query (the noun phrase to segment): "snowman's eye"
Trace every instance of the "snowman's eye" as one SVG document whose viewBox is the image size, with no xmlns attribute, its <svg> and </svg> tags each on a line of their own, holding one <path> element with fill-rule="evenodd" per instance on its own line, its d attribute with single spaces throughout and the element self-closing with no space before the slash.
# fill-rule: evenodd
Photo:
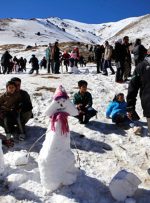
<svg viewBox="0 0 150 203">
<path fill-rule="evenodd" d="M 61 102 L 57 101 L 58 104 Z"/>
</svg>

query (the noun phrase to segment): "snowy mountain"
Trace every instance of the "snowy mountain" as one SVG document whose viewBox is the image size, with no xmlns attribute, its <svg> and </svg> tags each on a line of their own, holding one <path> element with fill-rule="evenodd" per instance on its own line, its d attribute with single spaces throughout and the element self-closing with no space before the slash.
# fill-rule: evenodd
<svg viewBox="0 0 150 203">
<path fill-rule="evenodd" d="M 149 25 L 150 21 L 150 14 L 144 16 L 128 18 L 117 22 L 113 22 L 100 24 L 88 24 L 66 19 L 61 19 L 56 17 L 52 17 L 45 19 L 35 19 L 37 18 L 27 20 L 23 19 L 0 19 L 0 45 L 8 44 L 12 44 L 35 45 L 33 44 L 44 45 L 50 42 L 54 43 L 57 39 L 60 42 L 72 42 L 70 41 L 89 43 L 89 44 L 102 43 L 106 40 L 110 40 L 110 42 L 114 42 L 116 39 L 121 38 L 126 35 L 130 36 L 131 41 L 135 41 L 135 33 L 137 38 L 142 38 L 144 45 L 148 45 L 150 42 L 149 30 L 150 31 Z"/>
</svg>

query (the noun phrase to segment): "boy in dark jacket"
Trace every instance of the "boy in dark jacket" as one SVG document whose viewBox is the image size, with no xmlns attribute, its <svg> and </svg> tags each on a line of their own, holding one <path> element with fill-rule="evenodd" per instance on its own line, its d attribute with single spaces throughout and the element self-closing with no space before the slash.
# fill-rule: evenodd
<svg viewBox="0 0 150 203">
<path fill-rule="evenodd" d="M 81 80 L 78 82 L 79 92 L 74 95 L 73 102 L 76 106 L 79 111 L 79 116 L 76 118 L 78 118 L 80 123 L 83 124 L 84 124 L 88 123 L 90 118 L 96 115 L 97 111 L 96 110 L 92 108 L 93 101 L 92 100 L 92 95 L 87 91 L 87 87 L 88 83 L 85 80 Z"/>
<path fill-rule="evenodd" d="M 17 124 L 19 132 L 19 134 L 22 134 L 23 132 L 21 124 L 19 118 L 19 112 L 20 96 L 17 92 L 16 94 L 16 86 L 14 82 L 10 81 L 8 81 L 6 85 L 6 92 L 2 95 L 0 97 L 0 124 L 5 130 L 7 139 L 10 139 L 12 136 L 13 129 L 15 124 Z"/>
</svg>

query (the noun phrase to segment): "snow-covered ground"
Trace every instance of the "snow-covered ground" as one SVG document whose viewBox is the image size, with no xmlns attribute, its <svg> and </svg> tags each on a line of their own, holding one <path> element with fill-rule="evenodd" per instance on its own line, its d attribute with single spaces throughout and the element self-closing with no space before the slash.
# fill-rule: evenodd
<svg viewBox="0 0 150 203">
<path fill-rule="evenodd" d="M 137 101 L 137 110 L 141 118 L 141 124 L 144 128 L 141 136 L 134 135 L 132 129 L 128 129 L 119 128 L 108 119 L 106 119 L 105 114 L 106 108 L 110 100 L 113 99 L 115 93 L 123 92 L 126 96 L 128 84 L 118 84 L 114 82 L 114 76 L 110 75 L 107 77 L 100 74 L 96 74 L 96 68 L 94 64 L 90 64 L 85 68 L 80 68 L 81 74 L 67 74 L 49 75 L 43 71 L 38 75 L 18 74 L 0 75 L 0 92 L 4 92 L 6 81 L 15 76 L 22 78 L 22 88 L 29 92 L 33 103 L 33 108 L 34 118 L 29 121 L 26 126 L 27 136 L 26 140 L 22 142 L 16 143 L 14 147 L 10 149 L 3 147 L 5 163 L 5 171 L 0 180 L 0 203 L 75 203 L 118 203 L 112 197 L 109 191 L 108 185 L 117 172 L 124 169 L 135 174 L 142 182 L 135 196 L 137 203 L 150 203 L 150 176 L 147 171 L 150 166 L 150 138 L 146 136 L 147 129 L 145 117 L 143 118 L 142 110 L 140 104 L 140 100 Z M 74 93 L 78 91 L 77 86 L 77 82 L 81 79 L 88 81 L 88 87 L 93 97 L 93 107 L 98 110 L 97 118 L 95 117 L 86 125 L 79 124 L 77 119 L 73 117 L 69 117 L 69 123 L 71 134 L 71 147 L 76 159 L 76 166 L 80 168 L 80 172 L 78 177 L 76 183 L 70 186 L 65 186 L 52 193 L 44 194 L 40 181 L 37 160 L 38 154 L 42 146 L 44 137 L 31 149 L 28 164 L 16 167 L 14 164 L 16 156 L 21 153 L 20 150 L 28 150 L 37 139 L 45 133 L 50 119 L 43 116 L 43 112 L 52 99 L 54 89 L 62 83 L 72 100 Z M 86 73 L 86 68 L 89 69 L 89 73 Z M 3 133 L 2 127 L 0 132 Z"/>
</svg>

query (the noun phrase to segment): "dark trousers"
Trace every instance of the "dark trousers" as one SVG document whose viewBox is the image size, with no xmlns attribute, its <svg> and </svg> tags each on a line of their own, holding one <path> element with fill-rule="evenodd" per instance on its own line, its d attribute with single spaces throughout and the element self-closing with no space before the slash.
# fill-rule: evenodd
<svg viewBox="0 0 150 203">
<path fill-rule="evenodd" d="M 20 113 L 19 113 L 15 111 L 9 111 L 11 112 L 7 112 L 3 113 L 3 118 L 2 116 L 0 120 L 0 124 L 4 129 L 6 134 L 12 134 L 14 131 L 14 126 L 17 125 L 18 134 L 24 134 L 24 130 L 22 126 L 20 117 Z"/>
<path fill-rule="evenodd" d="M 91 118 L 97 114 L 97 111 L 93 108 L 88 108 L 90 109 L 86 109 L 83 111 L 79 111 L 79 115 L 75 117 L 78 118 L 80 123 L 88 123 L 90 119 Z"/>
<path fill-rule="evenodd" d="M 66 59 L 64 60 L 64 64 L 66 67 L 66 72 L 68 72 L 69 60 L 70 59 Z"/>
<path fill-rule="evenodd" d="M 99 72 L 102 71 L 102 66 L 101 59 L 97 61 L 96 60 L 97 72 L 97 73 L 101 73 Z"/>
<path fill-rule="evenodd" d="M 47 72 L 50 73 L 51 69 L 51 62 L 50 58 L 47 62 Z"/>
<path fill-rule="evenodd" d="M 29 74 L 32 74 L 35 70 L 37 75 L 39 72 L 37 68 L 34 67 L 33 66 L 29 72 Z"/>
<path fill-rule="evenodd" d="M 116 76 L 115 80 L 116 82 L 120 82 L 123 81 L 123 77 L 124 71 L 123 63 L 120 63 L 119 61 L 117 62 L 116 63 L 116 67 L 117 71 L 116 72 Z"/>
<path fill-rule="evenodd" d="M 7 72 L 8 75 L 11 71 L 11 69 L 9 65 L 4 65 L 3 68 L 3 74 L 5 74 Z"/>
<path fill-rule="evenodd" d="M 106 74 L 108 74 L 107 68 L 111 68 L 110 69 L 112 72 L 113 74 L 115 72 L 111 65 L 111 60 L 104 60 L 103 67 L 103 72 Z"/>
<path fill-rule="evenodd" d="M 59 73 L 60 63 L 59 61 L 54 61 L 54 73 L 57 74 Z"/>
</svg>

